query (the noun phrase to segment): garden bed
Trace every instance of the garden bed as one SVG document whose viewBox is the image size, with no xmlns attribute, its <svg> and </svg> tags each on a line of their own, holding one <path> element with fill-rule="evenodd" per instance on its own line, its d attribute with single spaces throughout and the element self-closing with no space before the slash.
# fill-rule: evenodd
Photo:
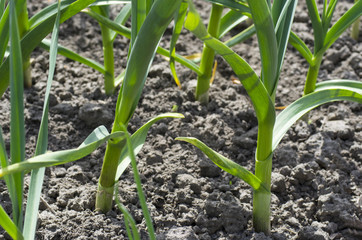
<svg viewBox="0 0 362 240">
<path fill-rule="evenodd" d="M 202 153 L 191 145 L 174 140 L 180 136 L 190 136 L 198 138 L 218 152 L 253 171 L 257 132 L 257 122 L 252 106 L 242 85 L 232 82 L 235 77 L 230 67 L 218 56 L 218 67 L 213 85 L 210 90 L 210 102 L 207 106 L 198 104 L 193 97 L 197 75 L 184 67 L 177 66 L 183 89 L 178 88 L 174 82 L 166 60 L 156 55 L 139 104 L 130 123 L 129 131 L 133 132 L 154 116 L 171 111 L 176 104 L 178 111 L 184 115 L 184 119 L 163 120 L 152 127 L 145 144 L 138 156 L 138 165 L 144 190 L 158 239 L 270 239 L 263 234 L 255 233 L 252 228 L 252 192 L 250 187 L 237 178 L 220 170 Z M 310 112 L 310 124 L 300 120 L 288 132 L 275 152 L 273 161 L 271 218 L 271 239 L 362 239 L 362 137 L 361 104 L 335 101 Z M 36 239 L 123 239 L 127 236 L 121 212 L 115 206 L 107 215 L 94 212 L 95 198 L 105 147 L 103 146 L 87 157 L 74 163 L 47 168 L 39 214 L 39 221 Z M 103 91 L 103 76 L 92 69 L 59 56 L 50 99 L 49 151 L 76 148 L 95 127 L 104 124 L 110 131 L 118 94 L 108 98 Z M 34 87 L 25 90 L 25 114 L 27 137 L 27 157 L 33 156 L 41 117 L 48 67 L 48 53 L 38 48 L 33 54 L 32 71 Z M 319 79 L 351 79 L 360 80 L 362 76 L 362 44 L 350 39 L 348 30 L 328 51 L 322 64 Z M 97 24 L 84 14 L 79 14 L 61 25 L 60 43 L 88 57 L 102 61 L 101 35 Z M 290 45 L 287 50 L 285 62 L 276 96 L 276 106 L 286 106 L 302 95 L 308 64 Z M 122 176 L 119 183 L 119 195 L 121 201 L 133 215 L 145 239 L 147 235 L 132 172 L 129 168 Z M 309 45 L 313 45 L 313 37 L 304 1 L 300 1 L 292 29 Z M 254 69 L 261 69 L 256 36 L 232 48 L 248 61 Z M 202 43 L 184 29 L 176 48 L 179 54 L 186 55 L 201 52 Z M 0 103 L 0 120 L 8 148 L 10 147 L 9 134 L 10 129 L 9 92 L 5 92 Z M 118 70 L 125 67 L 129 41 L 119 37 L 115 43 L 115 58 Z M 0 181 L 0 202 L 7 212 L 11 213 L 11 205 L 4 183 Z M 351 6 L 352 1 L 340 1 L 335 14 L 336 19 Z M 207 17 L 210 5 L 197 0 L 197 7 Z M 30 13 L 45 7 L 37 1 L 30 1 Z M 160 45 L 167 46 L 171 31 L 170 27 Z M 0 232 L 0 239 L 6 238 L 6 234 Z"/>
</svg>

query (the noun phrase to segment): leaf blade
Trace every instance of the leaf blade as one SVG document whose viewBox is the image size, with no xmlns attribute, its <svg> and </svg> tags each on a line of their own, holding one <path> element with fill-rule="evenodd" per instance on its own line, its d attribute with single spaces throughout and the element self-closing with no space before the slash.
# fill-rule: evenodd
<svg viewBox="0 0 362 240">
<path fill-rule="evenodd" d="M 285 109 L 277 116 L 276 123 L 274 128 L 273 141 L 273 150 L 275 150 L 277 146 L 285 134 L 292 125 L 301 117 L 306 113 L 316 107 L 322 104 L 329 102 L 342 100 L 355 101 L 362 103 L 362 83 L 355 81 L 336 80 L 334 81 L 327 81 L 317 84 L 317 88 L 313 93 L 306 95 L 299 99 L 294 102 Z"/>
<path fill-rule="evenodd" d="M 231 174 L 239 178 L 244 181 L 249 185 L 256 191 L 263 190 L 268 191 L 257 177 L 249 171 L 243 167 L 228 159 L 210 148 L 205 144 L 199 140 L 195 138 L 189 137 L 179 137 L 175 140 L 184 141 L 190 143 L 197 147 L 213 161 L 218 167 Z"/>
</svg>

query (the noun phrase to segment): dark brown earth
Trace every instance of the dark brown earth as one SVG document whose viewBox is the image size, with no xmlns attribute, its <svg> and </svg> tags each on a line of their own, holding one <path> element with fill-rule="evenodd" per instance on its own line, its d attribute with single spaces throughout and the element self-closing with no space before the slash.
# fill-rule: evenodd
<svg viewBox="0 0 362 240">
<path fill-rule="evenodd" d="M 138 156 L 138 165 L 144 189 L 158 239 L 176 240 L 181 239 L 293 239 L 303 240 L 322 239 L 362 239 L 362 137 L 361 104 L 342 102 L 328 103 L 310 113 L 311 124 L 299 121 L 288 131 L 274 155 L 272 182 L 272 234 L 270 238 L 254 232 L 252 226 L 252 193 L 250 188 L 240 180 L 222 171 L 198 150 L 190 145 L 173 140 L 180 135 L 197 137 L 215 150 L 253 171 L 257 132 L 257 121 L 249 100 L 242 86 L 231 82 L 234 77 L 230 67 L 219 57 L 216 77 L 210 93 L 211 99 L 206 107 L 194 101 L 195 73 L 178 65 L 178 73 L 183 85 L 182 90 L 178 89 L 172 78 L 167 62 L 157 54 L 140 101 L 128 129 L 132 133 L 154 116 L 170 111 L 177 104 L 179 112 L 185 115 L 184 119 L 164 120 L 154 125 L 151 129 L 145 145 Z M 106 215 L 94 212 L 95 197 L 105 146 L 102 146 L 91 155 L 79 161 L 47 169 L 45 178 L 36 239 L 126 239 L 126 232 L 121 212 L 115 207 Z M 104 96 L 103 77 L 92 69 L 59 56 L 51 94 L 49 132 L 49 150 L 53 151 L 77 147 L 96 126 L 105 125 L 110 131 L 118 94 L 111 97 Z M 328 50 L 319 75 L 320 80 L 344 78 L 362 80 L 362 53 L 361 36 L 358 43 L 351 39 L 348 31 Z M 39 127 L 47 76 L 48 62 L 48 53 L 37 48 L 32 55 L 33 88 L 25 90 L 25 115 L 27 135 L 27 157 L 32 156 Z M 101 34 L 98 25 L 84 14 L 79 14 L 61 26 L 60 43 L 86 56 L 102 62 Z M 289 45 L 278 89 L 276 104 L 284 107 L 301 96 L 307 71 L 307 62 Z M 141 230 L 143 238 L 146 239 L 145 224 L 140 207 L 131 169 L 120 178 L 119 190 L 121 202 L 130 210 Z M 299 2 L 293 29 L 309 46 L 313 46 L 313 36 L 304 1 Z M 248 61 L 253 68 L 259 71 L 260 65 L 256 37 L 232 48 Z M 185 30 L 177 46 L 178 52 L 183 55 L 201 52 L 202 43 Z M 9 149 L 9 92 L 5 92 L 0 103 L 0 121 Z M 115 56 L 118 73 L 125 67 L 129 41 L 120 37 L 115 42 Z M 4 183 L 0 181 L 0 203 L 10 214 L 11 205 Z M 339 16 L 351 6 L 352 1 L 339 1 L 335 15 Z M 210 8 L 208 3 L 197 1 L 197 7 L 206 17 Z M 29 11 L 33 13 L 47 4 L 32 0 Z M 162 43 L 166 47 L 171 31 L 170 26 Z M 0 231 L 0 239 L 9 239 L 7 235 Z M 241 30 L 246 26 L 242 25 L 236 29 Z"/>
</svg>

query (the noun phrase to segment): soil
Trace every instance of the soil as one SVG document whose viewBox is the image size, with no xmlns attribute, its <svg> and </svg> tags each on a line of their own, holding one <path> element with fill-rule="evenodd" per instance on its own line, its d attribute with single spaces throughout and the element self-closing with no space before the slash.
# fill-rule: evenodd
<svg viewBox="0 0 362 240">
<path fill-rule="evenodd" d="M 210 90 L 210 102 L 206 107 L 195 101 L 194 94 L 196 74 L 180 65 L 178 71 L 183 86 L 180 91 L 173 80 L 167 62 L 160 56 L 156 55 L 138 106 L 129 126 L 132 133 L 154 116 L 171 111 L 174 104 L 186 118 L 160 121 L 151 128 L 146 142 L 138 157 L 138 165 L 144 189 L 158 239 L 178 240 L 211 239 L 362 239 L 362 105 L 348 102 L 335 102 L 321 106 L 310 113 L 310 124 L 300 120 L 288 131 L 274 154 L 272 181 L 271 226 L 272 232 L 270 237 L 254 232 L 252 225 L 252 192 L 250 187 L 235 177 L 222 171 L 197 149 L 191 145 L 174 140 L 179 136 L 192 136 L 198 138 L 218 152 L 253 171 L 257 132 L 257 121 L 250 102 L 242 85 L 233 83 L 234 74 L 229 66 L 219 57 L 215 80 Z M 73 163 L 47 168 L 43 188 L 36 239 L 127 239 L 122 213 L 115 207 L 107 214 L 94 212 L 95 196 L 105 148 L 104 145 L 87 157 Z M 117 95 L 107 97 L 103 91 L 103 76 L 91 68 L 59 56 L 51 94 L 49 125 L 49 150 L 54 151 L 77 147 L 96 126 L 103 125 L 111 129 Z M 25 90 L 26 152 L 28 158 L 33 155 L 40 122 L 48 68 L 48 53 L 37 48 L 32 55 L 32 65 L 33 87 Z M 343 34 L 326 54 L 319 75 L 320 80 L 344 78 L 362 80 L 362 53 L 361 36 L 358 42 L 351 39 L 348 31 Z M 103 61 L 99 25 L 84 14 L 79 14 L 61 25 L 60 43 L 88 57 Z M 286 106 L 301 96 L 308 67 L 306 61 L 289 45 L 277 93 L 276 105 Z M 122 176 L 119 183 L 120 201 L 129 209 L 141 230 L 142 238 L 147 239 L 144 220 L 139 203 L 132 172 L 129 168 Z M 313 36 L 304 1 L 300 1 L 296 14 L 293 30 L 311 47 L 313 43 Z M 261 70 L 256 38 L 254 37 L 232 48 L 247 60 L 254 69 Z M 202 43 L 184 29 L 176 50 L 183 55 L 201 52 Z M 10 117 L 9 94 L 8 90 L 1 99 L 0 108 L 2 113 L 0 119 L 6 141 L 6 147 L 10 149 L 9 130 Z M 115 56 L 118 73 L 125 67 L 129 41 L 119 36 L 115 42 Z M 11 214 L 11 206 L 4 182 L 0 181 L 0 204 Z M 351 6 L 353 1 L 340 1 L 335 12 L 337 18 Z M 30 0 L 29 10 L 31 14 L 44 7 L 49 2 Z M 195 1 L 205 20 L 210 9 L 208 2 Z M 161 44 L 167 46 L 172 27 L 167 30 Z M 8 235 L 1 231 L 0 239 L 10 239 Z M 240 25 L 233 33 L 243 29 L 246 25 Z"/>
</svg>

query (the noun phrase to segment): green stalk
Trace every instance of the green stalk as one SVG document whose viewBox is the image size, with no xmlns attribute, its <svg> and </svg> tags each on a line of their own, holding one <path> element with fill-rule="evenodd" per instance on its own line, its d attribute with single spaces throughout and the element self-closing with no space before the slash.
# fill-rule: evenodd
<svg viewBox="0 0 362 240">
<path fill-rule="evenodd" d="M 261 188 L 254 191 L 253 202 L 253 225 L 256 232 L 263 232 L 268 235 L 270 234 L 270 207 L 271 191 L 270 193 L 271 185 L 272 159 L 273 152 L 272 148 L 273 138 L 273 131 L 275 120 L 275 114 L 268 114 L 264 121 L 259 121 L 257 149 L 256 150 L 255 176 L 260 179 L 265 188 Z"/>
<path fill-rule="evenodd" d="M 181 0 L 173 1 L 171 5 L 169 0 L 157 0 L 152 7 L 150 12 L 143 23 L 133 45 L 131 52 L 129 56 L 124 80 L 117 100 L 115 118 L 112 130 L 112 133 L 121 130 L 122 125 L 127 126 L 138 104 L 147 75 L 159 42 L 164 32 L 171 21 L 177 8 L 180 4 Z M 118 142 L 110 141 L 107 146 L 100 178 L 96 199 L 96 210 L 106 212 L 111 209 L 113 192 L 117 169 L 122 149 L 124 148 L 126 142 Z"/>
<path fill-rule="evenodd" d="M 313 64 L 310 65 L 308 71 L 304 89 L 304 95 L 314 92 L 315 88 L 316 88 L 316 84 L 320 67 L 322 61 L 322 57 L 323 56 L 319 55 L 314 58 Z"/>
<path fill-rule="evenodd" d="M 106 213 L 111 210 L 112 206 L 113 197 L 115 181 L 115 176 L 117 171 L 119 158 L 120 158 L 122 150 L 127 142 L 123 141 L 113 141 L 108 141 L 103 163 L 100 177 L 98 186 L 95 209 L 96 211 L 100 211 Z M 120 131 L 120 127 L 115 123 L 112 129 L 112 133 Z"/>
<path fill-rule="evenodd" d="M 355 40 L 357 41 L 359 36 L 359 30 L 360 22 L 360 18 L 358 18 L 354 23 L 352 26 L 351 37 Z M 357 1 L 359 0 L 355 0 L 355 4 Z"/>
<path fill-rule="evenodd" d="M 215 51 L 209 47 L 204 44 L 200 65 L 200 71 L 203 73 L 200 75 L 198 75 L 195 96 L 196 100 L 200 101 L 201 103 L 205 104 L 209 102 L 209 94 L 210 80 L 212 76 L 212 70 L 214 62 Z M 223 6 L 216 4 L 212 4 L 212 8 L 208 28 L 208 32 L 212 37 L 218 38 L 220 25 L 220 21 L 222 16 Z"/>
<path fill-rule="evenodd" d="M 114 92 L 115 87 L 114 68 L 114 59 L 113 44 L 112 31 L 106 26 L 100 23 L 99 23 L 101 30 L 103 49 L 104 61 L 105 75 L 104 73 L 105 87 L 105 91 L 106 95 L 112 95 Z M 107 5 L 105 6 L 97 6 L 92 8 L 94 11 L 103 16 L 107 18 L 109 18 L 109 6 Z"/>
</svg>

